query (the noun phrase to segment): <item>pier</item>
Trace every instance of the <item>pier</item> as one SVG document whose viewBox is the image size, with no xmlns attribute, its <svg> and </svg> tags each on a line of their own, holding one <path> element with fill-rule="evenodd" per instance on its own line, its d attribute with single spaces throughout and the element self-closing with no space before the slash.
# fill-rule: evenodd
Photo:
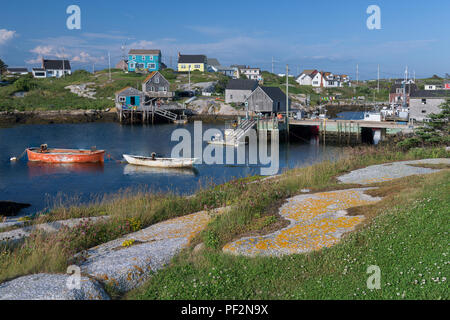
<svg viewBox="0 0 450 320">
<path fill-rule="evenodd" d="M 183 123 L 187 122 L 187 117 L 184 115 L 185 108 L 174 104 L 172 105 L 162 105 L 160 106 L 153 104 L 149 105 L 130 107 L 126 107 L 118 106 L 117 111 L 119 118 L 120 124 L 153 124 L 156 120 L 160 120 L 162 119 L 174 123 Z M 179 114 L 181 111 L 183 114 Z"/>
</svg>

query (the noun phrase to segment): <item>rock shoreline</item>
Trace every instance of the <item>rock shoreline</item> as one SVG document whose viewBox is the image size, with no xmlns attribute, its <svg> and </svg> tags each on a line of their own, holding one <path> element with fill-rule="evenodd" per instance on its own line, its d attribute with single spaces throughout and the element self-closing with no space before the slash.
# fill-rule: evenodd
<svg viewBox="0 0 450 320">
<path fill-rule="evenodd" d="M 113 122 L 118 120 L 117 112 L 109 112 L 97 110 L 50 110 L 48 111 L 6 111 L 0 112 L 0 125 L 31 124 L 53 124 L 78 123 L 101 122 Z"/>
</svg>

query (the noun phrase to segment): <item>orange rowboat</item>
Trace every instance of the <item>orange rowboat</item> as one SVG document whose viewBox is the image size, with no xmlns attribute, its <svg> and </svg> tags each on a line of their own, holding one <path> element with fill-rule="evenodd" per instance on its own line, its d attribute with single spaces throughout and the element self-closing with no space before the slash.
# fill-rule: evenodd
<svg viewBox="0 0 450 320">
<path fill-rule="evenodd" d="M 69 149 L 57 149 L 49 148 L 41 146 L 41 148 L 29 148 L 26 150 L 29 161 L 37 162 L 56 163 L 104 163 L 105 150 L 91 150 Z"/>
</svg>

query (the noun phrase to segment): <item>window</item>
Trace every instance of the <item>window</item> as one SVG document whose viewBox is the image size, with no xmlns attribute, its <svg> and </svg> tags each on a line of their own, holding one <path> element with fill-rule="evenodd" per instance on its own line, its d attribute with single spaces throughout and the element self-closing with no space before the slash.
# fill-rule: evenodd
<svg viewBox="0 0 450 320">
<path fill-rule="evenodd" d="M 121 103 L 126 102 L 126 97 L 122 96 L 119 97 L 119 102 L 123 102 Z"/>
<path fill-rule="evenodd" d="M 136 63 L 131 63 L 130 66 L 130 68 L 134 69 L 136 65 L 134 64 Z"/>
<path fill-rule="evenodd" d="M 152 69 L 156 69 L 156 64 L 154 63 L 149 63 L 148 66 L 148 68 Z"/>
<path fill-rule="evenodd" d="M 230 95 L 230 99 L 233 99 L 233 95 Z"/>
<path fill-rule="evenodd" d="M 158 84 L 159 82 L 159 77 L 155 77 L 154 82 L 154 83 Z"/>
<path fill-rule="evenodd" d="M 421 114 L 426 114 L 428 112 L 425 110 L 420 111 L 423 113 Z"/>
<path fill-rule="evenodd" d="M 426 99 L 422 99 L 422 104 L 425 104 L 423 105 L 427 104 L 427 100 Z"/>
<path fill-rule="evenodd" d="M 136 104 L 136 97 L 132 96 L 134 97 L 130 97 L 130 104 L 133 106 L 137 105 Z"/>
<path fill-rule="evenodd" d="M 142 56 L 142 60 L 145 61 L 146 60 L 146 56 Z"/>
<path fill-rule="evenodd" d="M 195 65 L 194 68 L 200 69 L 201 67 L 201 65 Z"/>
<path fill-rule="evenodd" d="M 166 90 L 166 88 L 164 87 L 159 87 L 159 91 L 161 92 L 165 92 Z"/>
<path fill-rule="evenodd" d="M 144 63 L 140 63 L 138 64 L 137 64 L 139 69 L 141 69 L 145 68 L 145 64 Z"/>
<path fill-rule="evenodd" d="M 136 60 L 136 56 L 132 56 L 132 60 Z"/>
</svg>

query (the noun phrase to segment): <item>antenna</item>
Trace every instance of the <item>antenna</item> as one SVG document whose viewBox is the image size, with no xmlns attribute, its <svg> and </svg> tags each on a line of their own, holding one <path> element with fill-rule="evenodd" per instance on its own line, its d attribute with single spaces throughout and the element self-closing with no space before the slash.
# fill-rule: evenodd
<svg viewBox="0 0 450 320">
<path fill-rule="evenodd" d="M 272 56 L 272 74 L 274 74 L 274 63 L 276 62 L 280 62 L 273 59 L 275 58 Z"/>
</svg>

